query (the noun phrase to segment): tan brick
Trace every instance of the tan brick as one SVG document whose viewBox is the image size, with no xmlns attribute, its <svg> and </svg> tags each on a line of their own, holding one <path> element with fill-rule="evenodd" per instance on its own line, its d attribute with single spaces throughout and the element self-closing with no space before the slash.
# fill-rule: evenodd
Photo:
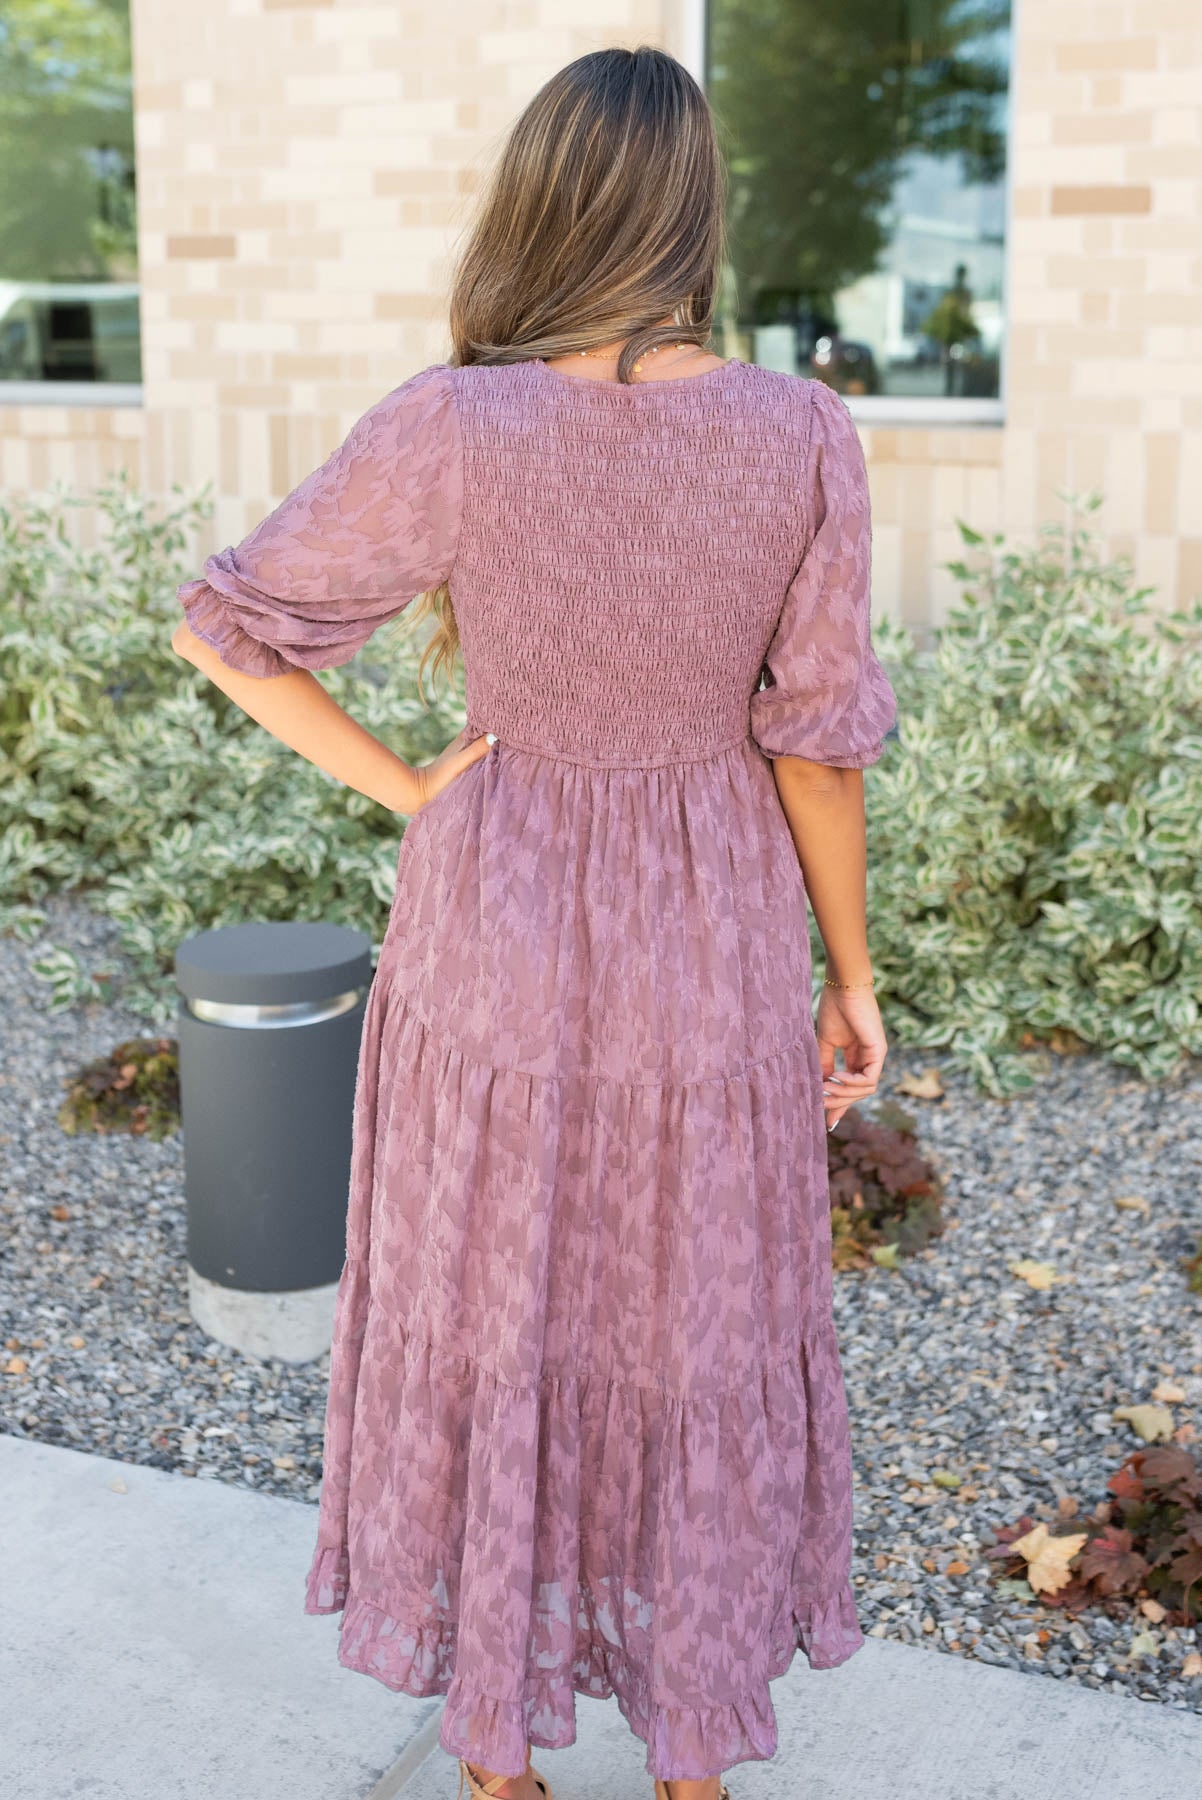
<svg viewBox="0 0 1202 1800">
<path fill-rule="evenodd" d="M 1176 495 L 1180 443 L 1177 434 L 1155 433 L 1146 435 L 1144 442 L 1145 502 L 1145 530 L 1155 534 L 1173 533 L 1177 527 Z"/>
<path fill-rule="evenodd" d="M 1054 118 L 1052 124 L 1052 143 L 1068 145 L 1120 144 L 1124 147 L 1151 143 L 1154 115 L 1150 108 L 1139 111 L 1110 112 L 1104 115 L 1067 113 Z M 1146 172 L 1132 168 L 1128 171 L 1133 174 Z"/>
<path fill-rule="evenodd" d="M 1151 211 L 1152 199 L 1150 186 L 1138 184 L 1122 185 L 1074 186 L 1054 186 L 1051 191 L 1051 211 L 1053 215 L 1109 214 L 1139 214 Z"/>
<path fill-rule="evenodd" d="M 1196 44 L 1199 21 L 1199 15 L 1195 0 L 1139 0 L 1139 18 L 1148 26 L 1168 33 L 1176 31 L 1182 32 Z"/>
<path fill-rule="evenodd" d="M 1065 42 L 1057 45 L 1055 59 L 1058 68 L 1067 72 L 1124 71 L 1138 69 L 1154 70 L 1159 64 L 1158 44 L 1154 36 L 1134 37 L 1124 36 L 1108 40 Z"/>
<path fill-rule="evenodd" d="M 425 196 L 443 198 L 455 194 L 453 171 L 446 168 L 422 168 L 415 169 L 377 169 L 372 176 L 372 192 L 377 195 L 410 197 Z"/>
<path fill-rule="evenodd" d="M 195 258 L 210 260 L 220 258 L 235 257 L 237 248 L 236 238 L 231 234 L 210 233 L 202 235 L 180 235 L 167 237 L 166 253 L 168 257 L 176 259 Z"/>
<path fill-rule="evenodd" d="M 228 407 L 239 410 L 248 409 L 265 413 L 274 408 L 284 407 L 288 404 L 289 392 L 287 385 L 281 382 L 253 384 L 247 383 L 227 382 L 217 386 L 214 402 L 220 407 Z"/>
<path fill-rule="evenodd" d="M 1047 278 L 1056 285 L 1096 287 L 1100 284 L 1113 289 L 1144 289 L 1146 273 L 1141 259 L 1128 257 L 1089 257 L 1065 254 L 1049 256 L 1047 264 Z"/>
<path fill-rule="evenodd" d="M 380 293 L 375 298 L 375 316 L 382 320 L 425 320 L 435 316 L 438 309 L 435 297 L 427 293 L 416 292 L 411 294 L 399 293 Z"/>
<path fill-rule="evenodd" d="M 1175 586 L 1178 604 L 1185 606 L 1202 600 L 1202 537 L 1186 537 L 1179 540 Z"/>
<path fill-rule="evenodd" d="M 1078 290 L 1078 296 L 1082 321 L 1088 324 L 1100 323 L 1104 324 L 1110 321 L 1113 309 L 1111 295 L 1104 291 Z"/>
<path fill-rule="evenodd" d="M 869 454 L 868 461 L 871 501 L 874 521 L 885 522 L 895 522 L 899 516 L 900 473 L 896 463 L 882 462 L 875 454 Z"/>
<path fill-rule="evenodd" d="M 1011 195 L 1011 212 L 1013 218 L 1031 219 L 1044 217 L 1047 197 L 1045 188 L 1029 184 L 1014 188 Z"/>
<path fill-rule="evenodd" d="M 1200 149 L 1198 143 L 1133 146 L 1126 151 L 1126 173 L 1133 179 L 1143 181 L 1198 181 L 1200 164 Z M 1200 87 L 1202 87 L 1202 71 L 1200 71 Z"/>
<path fill-rule="evenodd" d="M 931 561 L 929 541 L 927 532 L 903 528 L 901 532 L 900 583 L 902 618 L 907 622 L 926 622 Z"/>
</svg>

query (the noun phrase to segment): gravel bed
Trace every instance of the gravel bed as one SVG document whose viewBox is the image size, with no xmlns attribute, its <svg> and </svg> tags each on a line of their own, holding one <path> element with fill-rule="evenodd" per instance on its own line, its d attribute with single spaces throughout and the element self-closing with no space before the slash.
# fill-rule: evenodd
<svg viewBox="0 0 1202 1800">
<path fill-rule="evenodd" d="M 1090 1512 L 1120 1459 L 1139 1442 L 1111 1414 L 1172 1378 L 1189 1397 L 1172 1408 L 1179 1428 L 1202 1416 L 1202 1297 L 1189 1294 L 1182 1265 L 1202 1234 L 1202 1065 L 1157 1089 L 1094 1057 L 1047 1058 L 1045 1077 L 1032 1093 L 1001 1103 L 980 1096 L 966 1078 L 943 1069 L 946 1096 L 934 1102 L 903 1099 L 947 1184 L 945 1235 L 898 1270 L 838 1276 L 835 1307 L 856 1448 L 856 1588 L 861 1620 L 871 1634 L 1186 1708 L 1202 1709 L 1202 1680 L 1180 1674 L 1186 1653 L 1202 1647 L 1202 1634 L 1089 1610 L 1075 1617 L 995 1591 L 980 1553 L 995 1528 L 1024 1514 L 1049 1517 L 1064 1494 Z M 65 1135 L 55 1120 L 65 1078 L 84 1062 L 148 1027 L 115 1004 L 46 1012 L 47 987 L 29 969 L 38 947 L 0 938 L 0 1431 L 312 1501 L 318 1494 L 328 1358 L 302 1368 L 240 1355 L 204 1336 L 187 1314 L 181 1142 Z M 86 969 L 121 970 L 112 926 L 74 900 L 50 906 L 46 940 L 70 945 Z M 1052 1263 L 1060 1279 L 1048 1290 L 1034 1291 L 1007 1268 L 1019 1257 Z M 887 1086 L 937 1060 L 893 1053 Z M 1114 1204 L 1137 1194 L 1144 1210 Z"/>
</svg>

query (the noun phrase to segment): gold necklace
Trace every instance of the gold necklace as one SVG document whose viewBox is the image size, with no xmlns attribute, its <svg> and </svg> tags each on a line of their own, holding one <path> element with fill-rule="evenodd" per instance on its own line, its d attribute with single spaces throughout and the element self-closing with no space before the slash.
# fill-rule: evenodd
<svg viewBox="0 0 1202 1800">
<path fill-rule="evenodd" d="M 610 351 L 582 350 L 577 353 L 583 358 L 599 358 L 607 360 L 613 359 L 614 353 Z M 664 345 L 654 345 L 637 359 L 632 366 L 632 372 L 637 374 L 641 368 L 647 355 L 655 355 Z M 695 344 L 686 340 L 676 342 L 669 347 L 677 349 L 700 348 Z"/>
</svg>

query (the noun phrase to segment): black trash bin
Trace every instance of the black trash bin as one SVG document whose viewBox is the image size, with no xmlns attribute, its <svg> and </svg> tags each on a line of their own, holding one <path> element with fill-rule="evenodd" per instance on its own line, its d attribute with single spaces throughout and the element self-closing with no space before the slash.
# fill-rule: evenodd
<svg viewBox="0 0 1202 1800">
<path fill-rule="evenodd" d="M 174 960 L 181 1001 L 179 1024 L 181 1103 L 184 1136 L 189 1303 L 193 1318 L 213 1338 L 254 1355 L 300 1362 L 320 1356 L 331 1342 L 334 1304 L 344 1253 L 357 1056 L 371 969 L 371 941 L 359 931 L 321 923 L 246 923 L 204 932 L 182 943 Z"/>
</svg>

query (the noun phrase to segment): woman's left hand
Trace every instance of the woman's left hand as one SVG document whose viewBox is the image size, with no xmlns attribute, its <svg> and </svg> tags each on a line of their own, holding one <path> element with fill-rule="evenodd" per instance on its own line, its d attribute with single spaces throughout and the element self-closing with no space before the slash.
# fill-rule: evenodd
<svg viewBox="0 0 1202 1800">
<path fill-rule="evenodd" d="M 817 1010 L 816 1029 L 823 1081 L 823 1106 L 829 1131 L 843 1116 L 850 1106 L 875 1094 L 887 1052 L 887 1043 L 875 995 L 871 989 L 845 990 L 824 986 Z M 843 1067 L 835 1066 L 838 1051 L 843 1052 Z"/>
</svg>

